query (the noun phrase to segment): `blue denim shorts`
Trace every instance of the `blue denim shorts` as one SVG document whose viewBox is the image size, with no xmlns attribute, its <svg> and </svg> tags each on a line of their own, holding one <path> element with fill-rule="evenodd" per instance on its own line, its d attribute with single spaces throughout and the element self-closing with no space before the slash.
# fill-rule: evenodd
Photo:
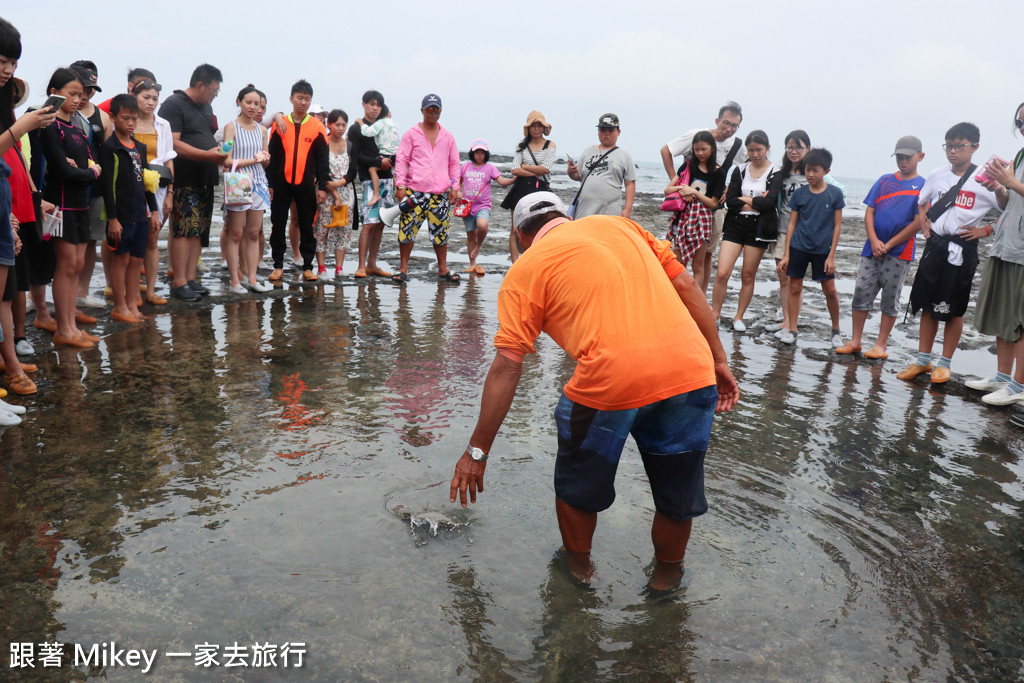
<svg viewBox="0 0 1024 683">
<path fill-rule="evenodd" d="M 684 520 L 706 513 L 708 507 L 704 492 L 704 476 L 703 465 L 718 396 L 716 387 L 712 385 L 630 410 L 602 411 L 573 402 L 563 394 L 555 410 L 555 419 L 558 431 L 558 450 L 555 467 L 555 490 L 557 497 L 574 508 L 590 512 L 599 512 L 610 507 L 615 498 L 614 479 L 621 453 L 628 435 L 632 434 L 640 452 L 651 487 L 656 509 L 671 519 Z"/>
<path fill-rule="evenodd" d="M 471 232 L 477 230 L 477 218 L 482 216 L 484 218 L 489 221 L 491 213 L 489 209 L 482 209 L 475 214 L 463 218 L 465 230 L 467 232 Z"/>
</svg>

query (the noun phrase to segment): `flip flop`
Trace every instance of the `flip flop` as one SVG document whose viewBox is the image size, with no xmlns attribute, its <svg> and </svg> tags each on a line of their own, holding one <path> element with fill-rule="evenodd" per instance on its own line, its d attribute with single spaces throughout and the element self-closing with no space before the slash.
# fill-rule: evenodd
<svg viewBox="0 0 1024 683">
<path fill-rule="evenodd" d="M 408 279 L 407 272 L 400 271 L 391 276 L 392 282 L 399 285 L 403 285 L 407 283 Z"/>
<path fill-rule="evenodd" d="M 462 281 L 460 275 L 449 270 L 443 274 L 438 273 L 438 278 L 451 282 L 457 283 Z"/>
<path fill-rule="evenodd" d="M 365 270 L 363 269 L 359 269 L 354 272 L 353 276 L 356 278 L 366 278 L 367 274 Z"/>
</svg>

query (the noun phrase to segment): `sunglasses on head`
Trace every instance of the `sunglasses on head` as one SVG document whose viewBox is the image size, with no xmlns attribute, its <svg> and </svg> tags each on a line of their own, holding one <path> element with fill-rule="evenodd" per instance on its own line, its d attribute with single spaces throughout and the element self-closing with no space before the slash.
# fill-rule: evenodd
<svg viewBox="0 0 1024 683">
<path fill-rule="evenodd" d="M 162 89 L 161 85 L 149 80 L 145 80 L 137 83 L 132 87 L 132 95 L 144 90 L 155 89 L 159 93 Z"/>
</svg>

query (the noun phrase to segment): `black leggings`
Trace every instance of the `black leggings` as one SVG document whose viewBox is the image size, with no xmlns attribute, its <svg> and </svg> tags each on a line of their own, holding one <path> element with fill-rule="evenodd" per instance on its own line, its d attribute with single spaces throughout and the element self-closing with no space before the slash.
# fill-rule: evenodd
<svg viewBox="0 0 1024 683">
<path fill-rule="evenodd" d="M 283 268 L 284 255 L 287 247 L 288 213 L 293 199 L 296 203 L 298 224 L 300 232 L 300 252 L 302 256 L 304 270 L 311 270 L 316 250 L 316 243 L 313 227 L 316 214 L 316 188 L 312 182 L 296 185 L 282 183 L 272 187 L 273 197 L 271 204 L 271 219 L 272 227 L 270 239 L 274 269 Z"/>
</svg>

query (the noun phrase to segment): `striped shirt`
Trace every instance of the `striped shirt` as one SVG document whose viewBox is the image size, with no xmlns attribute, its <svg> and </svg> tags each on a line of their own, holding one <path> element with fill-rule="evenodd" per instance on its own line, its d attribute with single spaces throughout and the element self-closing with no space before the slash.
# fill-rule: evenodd
<svg viewBox="0 0 1024 683">
<path fill-rule="evenodd" d="M 527 147 L 515 152 L 512 165 L 512 170 L 518 169 L 524 165 L 535 165 L 542 166 L 550 170 L 554 163 L 556 155 L 556 149 L 550 146 L 539 151 L 533 151 Z M 550 182 L 549 173 L 539 177 L 546 182 Z"/>
</svg>

